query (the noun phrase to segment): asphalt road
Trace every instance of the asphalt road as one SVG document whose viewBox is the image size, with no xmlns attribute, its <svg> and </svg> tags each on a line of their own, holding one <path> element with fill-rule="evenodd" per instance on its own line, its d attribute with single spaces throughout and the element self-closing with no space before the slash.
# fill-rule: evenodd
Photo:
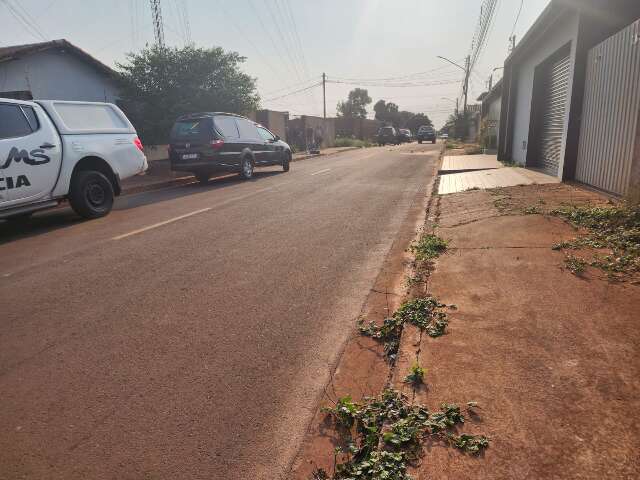
<svg viewBox="0 0 640 480">
<path fill-rule="evenodd" d="M 297 450 L 324 385 L 387 253 L 413 201 L 425 188 L 437 159 L 438 146 L 413 144 L 400 147 L 372 148 L 294 163 L 287 174 L 275 168 L 259 171 L 251 182 L 231 178 L 122 197 L 109 217 L 82 223 L 67 209 L 42 213 L 22 226 L 0 224 L 0 479 L 282 479 Z"/>
</svg>

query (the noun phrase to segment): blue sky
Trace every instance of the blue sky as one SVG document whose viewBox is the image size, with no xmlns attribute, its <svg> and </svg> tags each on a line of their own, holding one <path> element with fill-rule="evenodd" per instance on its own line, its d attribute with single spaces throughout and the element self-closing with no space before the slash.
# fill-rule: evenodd
<svg viewBox="0 0 640 480">
<path fill-rule="evenodd" d="M 382 98 L 397 103 L 401 109 L 427 113 L 439 127 L 449 114 L 454 103 L 441 97 L 455 99 L 460 93 L 462 72 L 435 57 L 439 54 L 461 63 L 468 52 L 480 12 L 481 0 L 162 0 L 166 44 L 185 45 L 186 28 L 183 15 L 185 5 L 192 39 L 197 46 L 217 46 L 236 51 L 248 58 L 242 69 L 257 78 L 264 107 L 289 111 L 293 114 L 322 115 L 322 93 L 319 87 L 282 98 L 276 98 L 317 82 L 324 71 L 330 80 L 348 79 L 355 84 L 371 79 L 408 76 L 394 83 L 420 83 L 415 86 L 367 86 L 374 102 Z M 137 50 L 154 40 L 149 0 L 0 0 L 1 46 L 34 42 L 48 39 L 65 38 L 110 65 L 125 59 L 126 52 Z M 496 14 L 484 49 L 471 77 L 470 100 L 482 93 L 492 68 L 502 65 L 507 52 L 508 42 L 520 4 L 520 0 L 498 0 Z M 550 0 L 524 0 L 522 11 L 514 32 L 519 40 Z M 336 104 L 356 85 L 340 83 L 327 83 L 327 113 L 334 116 Z M 36 29 L 23 27 L 6 6 L 7 1 L 34 25 Z M 374 81 L 387 84 L 392 81 Z"/>
</svg>

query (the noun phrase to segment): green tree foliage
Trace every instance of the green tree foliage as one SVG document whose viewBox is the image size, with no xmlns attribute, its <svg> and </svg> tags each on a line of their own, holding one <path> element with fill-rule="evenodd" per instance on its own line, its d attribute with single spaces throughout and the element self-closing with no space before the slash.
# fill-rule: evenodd
<svg viewBox="0 0 640 480">
<path fill-rule="evenodd" d="M 430 118 L 426 114 L 422 113 L 418 113 L 412 115 L 406 122 L 404 127 L 409 129 L 415 133 L 419 128 L 419 127 L 424 125 L 429 126 L 433 126 L 433 123 Z"/>
<path fill-rule="evenodd" d="M 467 111 L 466 115 L 463 111 L 451 114 L 443 130 L 447 130 L 450 137 L 461 139 L 467 137 L 471 116 Z"/>
<path fill-rule="evenodd" d="M 370 104 L 372 100 L 366 89 L 356 88 L 350 92 L 346 101 L 339 102 L 337 106 L 337 113 L 339 117 L 362 118 L 366 118 L 367 113 L 366 106 Z"/>
<path fill-rule="evenodd" d="M 120 105 L 132 121 L 144 141 L 150 144 L 166 143 L 171 126 L 177 117 L 187 113 L 207 111 L 224 111 L 234 113 L 247 113 L 259 107 L 259 99 L 254 78 L 240 71 L 240 66 L 246 59 L 235 52 L 226 52 L 220 47 L 206 49 L 189 46 L 182 48 L 162 48 L 153 45 L 137 53 L 130 53 L 125 63 L 116 65 L 119 71 Z"/>
<path fill-rule="evenodd" d="M 387 103 L 381 99 L 374 106 L 375 115 L 375 119 L 398 126 L 397 125 L 399 114 L 399 108 L 396 104 L 391 102 Z"/>
<path fill-rule="evenodd" d="M 415 133 L 421 125 L 432 126 L 432 122 L 426 114 L 422 113 L 415 113 L 407 111 L 400 111 L 398 105 L 391 102 L 387 103 L 386 101 L 381 99 L 374 105 L 375 117 L 376 119 L 399 128 L 408 128 Z"/>
</svg>

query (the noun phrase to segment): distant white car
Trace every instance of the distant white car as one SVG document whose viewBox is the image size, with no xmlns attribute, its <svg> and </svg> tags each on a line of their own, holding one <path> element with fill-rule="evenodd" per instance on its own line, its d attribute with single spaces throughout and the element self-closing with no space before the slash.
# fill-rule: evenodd
<svg viewBox="0 0 640 480">
<path fill-rule="evenodd" d="M 440 138 L 444 139 L 448 139 L 449 137 L 450 136 L 446 133 L 444 133 L 440 135 Z"/>
<path fill-rule="evenodd" d="M 143 152 L 143 147 L 132 124 L 117 106 L 107 103 L 52 101 L 21 101 L 0 98 L 0 218 L 17 218 L 29 216 L 32 212 L 56 206 L 64 199 L 68 199 L 75 212 L 85 218 L 97 218 L 108 214 L 112 207 L 115 196 L 120 194 L 120 181 L 147 170 L 147 160 Z"/>
</svg>

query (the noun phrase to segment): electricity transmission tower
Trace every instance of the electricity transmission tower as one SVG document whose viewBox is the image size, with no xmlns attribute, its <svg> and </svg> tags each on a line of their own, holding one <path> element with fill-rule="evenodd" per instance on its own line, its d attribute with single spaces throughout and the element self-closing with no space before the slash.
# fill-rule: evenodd
<svg viewBox="0 0 640 480">
<path fill-rule="evenodd" d="M 162 14 L 161 9 L 160 0 L 150 0 L 150 3 L 153 21 L 154 29 L 154 34 L 156 45 L 162 48 L 165 46 L 164 40 L 164 36 Z"/>
</svg>

